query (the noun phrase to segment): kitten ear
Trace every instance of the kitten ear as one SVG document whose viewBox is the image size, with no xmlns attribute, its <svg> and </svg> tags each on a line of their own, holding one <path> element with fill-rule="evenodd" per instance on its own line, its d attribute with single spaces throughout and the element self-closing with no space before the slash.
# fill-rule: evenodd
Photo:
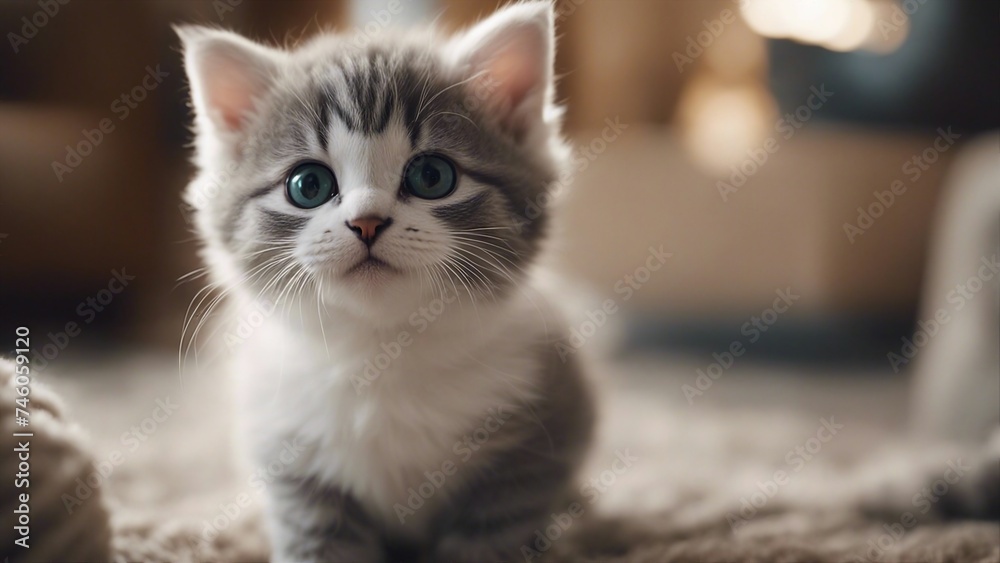
<svg viewBox="0 0 1000 563">
<path fill-rule="evenodd" d="M 545 107 L 550 101 L 553 94 L 554 34 L 554 19 L 552 5 L 548 0 L 513 4 L 498 11 L 457 38 L 452 46 L 459 65 L 471 75 L 477 75 L 478 84 L 471 90 L 482 97 L 500 117 L 502 126 L 520 135 L 532 124 L 541 120 Z"/>
<path fill-rule="evenodd" d="M 214 132 L 222 135 L 239 133 L 246 124 L 246 120 L 253 112 L 257 103 L 272 86 L 284 57 L 284 52 L 260 45 L 231 32 L 198 26 L 176 26 L 175 30 L 183 43 L 186 70 L 190 84 L 192 100 L 199 126 L 210 126 Z"/>
</svg>

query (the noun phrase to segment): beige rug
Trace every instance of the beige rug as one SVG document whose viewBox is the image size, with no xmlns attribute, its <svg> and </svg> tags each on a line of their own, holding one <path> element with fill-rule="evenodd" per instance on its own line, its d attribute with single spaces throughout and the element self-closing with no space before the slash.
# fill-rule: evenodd
<svg viewBox="0 0 1000 563">
<path fill-rule="evenodd" d="M 556 513 L 525 553 L 529 561 L 985 561 L 1000 562 L 1000 524 L 984 522 L 933 523 L 910 526 L 907 512 L 918 516 L 927 500 L 913 498 L 927 482 L 911 479 L 917 467 L 941 476 L 962 452 L 917 447 L 898 438 L 907 396 L 904 381 L 880 373 L 802 377 L 799 373 L 770 366 L 735 366 L 689 405 L 681 386 L 693 383 L 698 363 L 672 358 L 601 366 L 602 423 L 592 459 L 582 471 L 581 504 Z M 32 542 L 49 547 L 49 560 L 102 558 L 100 548 L 79 552 L 81 544 L 46 533 L 61 526 L 101 526 L 103 507 L 108 509 L 116 559 L 132 561 L 266 561 L 267 545 L 260 527 L 260 500 L 251 471 L 234 463 L 225 385 L 219 378 L 199 375 L 213 370 L 188 368 L 182 387 L 174 359 L 149 354 L 106 363 L 63 366 L 38 376 L 64 398 L 63 423 L 75 422 L 90 435 L 86 442 L 98 469 L 66 468 L 92 484 L 92 494 L 67 514 L 64 497 L 47 496 L 51 517 L 35 519 Z M 906 499 L 898 508 L 868 517 L 857 508 L 864 502 L 899 493 Z M 72 495 L 85 492 L 74 479 L 52 479 Z M 6 425 L 9 392 L 5 387 L 0 413 Z M 41 498 L 31 508 L 42 514 Z"/>
</svg>

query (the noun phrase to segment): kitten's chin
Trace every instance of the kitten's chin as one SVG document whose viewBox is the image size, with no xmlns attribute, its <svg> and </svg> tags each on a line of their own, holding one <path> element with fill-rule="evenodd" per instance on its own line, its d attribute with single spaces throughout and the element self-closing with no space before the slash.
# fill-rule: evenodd
<svg viewBox="0 0 1000 563">
<path fill-rule="evenodd" d="M 356 282 L 366 286 L 376 288 L 380 285 L 387 283 L 393 278 L 397 278 L 403 274 L 399 269 L 379 258 L 372 256 L 368 256 L 346 270 L 341 276 L 348 283 Z"/>
<path fill-rule="evenodd" d="M 419 280 L 407 273 L 391 266 L 375 263 L 361 263 L 344 272 L 337 274 L 329 274 L 322 283 L 325 304 L 370 322 L 376 326 L 393 326 L 407 322 L 410 317 L 429 297 L 422 294 L 427 287 L 422 288 Z"/>
</svg>

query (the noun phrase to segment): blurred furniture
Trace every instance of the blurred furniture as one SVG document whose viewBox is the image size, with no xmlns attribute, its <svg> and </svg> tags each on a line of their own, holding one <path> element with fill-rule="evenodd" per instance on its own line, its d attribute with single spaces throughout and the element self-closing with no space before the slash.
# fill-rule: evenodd
<svg viewBox="0 0 1000 563">
<path fill-rule="evenodd" d="M 930 218 L 951 153 L 944 153 L 854 245 L 845 238 L 843 224 L 857 220 L 858 210 L 903 174 L 902 165 L 934 140 L 924 132 L 890 131 L 809 122 L 726 202 L 720 199 L 716 183 L 729 175 L 709 173 L 695 163 L 684 123 L 691 87 L 707 69 L 729 68 L 753 54 L 766 62 L 765 41 L 748 30 L 732 1 L 664 2 L 660 0 L 557 0 L 559 99 L 567 103 L 567 135 L 578 149 L 596 142 L 607 120 L 618 120 L 628 128 L 587 162 L 566 197 L 560 264 L 603 294 L 613 295 L 615 282 L 638 267 L 652 243 L 676 254 L 665 270 L 642 287 L 628 305 L 655 314 L 745 317 L 762 308 L 776 289 L 790 286 L 804 295 L 794 315 L 862 315 L 913 318 L 920 292 Z M 6 301 L 0 323 L 35 322 L 47 331 L 75 318 L 77 305 L 106 285 L 112 269 L 126 267 L 137 281 L 94 325 L 122 328 L 118 334 L 175 346 L 181 315 L 200 286 L 197 282 L 174 288 L 176 278 L 200 266 L 179 194 L 189 177 L 186 86 L 172 23 L 197 22 L 231 28 L 263 41 L 290 44 L 325 27 L 364 29 L 380 0 L 352 4 L 349 0 L 274 2 L 268 0 L 113 1 L 68 2 L 17 52 L 0 49 L 0 235 L 0 298 Z M 463 26 L 495 8 L 495 0 L 430 0 L 418 4 L 448 29 Z M 104 118 L 115 118 L 115 130 L 60 183 L 51 167 Z M 170 76 L 123 120 L 118 120 L 110 105 L 138 84 L 149 66 L 161 65 Z M 689 65 L 679 69 L 672 54 L 686 51 L 707 25 L 728 13 L 725 31 Z M 39 8 L 37 1 L 21 0 L 0 4 L 0 29 L 18 30 Z M 766 80 L 766 64 L 750 64 L 738 73 Z M 721 131 L 740 129 L 741 123 L 724 124 Z"/>
<path fill-rule="evenodd" d="M 170 163 L 159 150 L 161 120 L 158 115 L 159 96 L 154 94 L 130 109 L 119 99 L 140 84 L 148 65 L 158 65 L 169 51 L 153 39 L 159 37 L 148 6 L 135 2 L 111 4 L 102 2 L 46 3 L 59 9 L 53 16 L 46 13 L 38 2 L 19 1 L 0 3 L 0 27 L 27 38 L 15 50 L 8 44 L 0 53 L 0 166 L 3 172 L 0 193 L 0 230 L 7 235 L 0 244 L 3 271 L 0 288 L 6 302 L 0 329 L 33 322 L 51 313 L 55 327 L 75 318 L 76 304 L 107 285 L 111 270 L 124 268 L 141 276 L 140 283 L 150 283 L 160 253 L 149 251 L 159 244 L 160 204 L 167 193 L 164 170 Z M 138 294 L 129 291 L 101 322 L 114 320 Z M 126 118 L 115 112 L 116 102 L 129 110 Z M 99 131 L 102 119 L 115 128 L 109 132 Z"/>
<path fill-rule="evenodd" d="M 287 42 L 343 20 L 346 2 L 339 0 L 281 3 L 258 0 L 220 0 L 46 3 L 51 15 L 35 0 L 0 2 L 0 27 L 27 39 L 14 49 L 5 44 L 0 56 L 0 235 L 0 298 L 3 302 L 0 330 L 9 334 L 19 324 L 32 324 L 40 334 L 61 329 L 68 321 L 80 321 L 76 307 L 108 285 L 112 270 L 125 269 L 136 281 L 87 326 L 86 339 L 110 328 L 123 337 L 175 345 L 180 317 L 197 288 L 191 285 L 174 290 L 177 277 L 199 266 L 191 240 L 190 226 L 179 196 L 190 175 L 186 145 L 189 141 L 186 84 L 172 23 L 191 22 L 235 28 L 260 39 Z M 150 70 L 167 75 L 153 90 L 135 93 Z M 99 131 L 103 120 L 108 131 Z"/>
<path fill-rule="evenodd" d="M 634 294 L 628 305 L 638 309 L 685 314 L 719 314 L 745 318 L 769 305 L 775 290 L 790 287 L 804 296 L 791 310 L 791 315 L 888 313 L 906 315 L 920 294 L 928 225 L 950 154 L 942 153 L 940 161 L 911 183 L 900 167 L 934 141 L 931 135 L 869 131 L 861 128 L 810 123 L 772 155 L 764 166 L 724 201 L 714 178 L 691 163 L 675 131 L 634 124 L 583 171 L 565 197 L 565 226 L 560 255 L 566 268 L 610 298 L 616 282 L 642 264 L 650 245 L 661 245 L 675 256 Z M 859 207 L 868 207 L 896 180 L 904 180 L 909 189 L 863 234 L 850 241 L 843 224 L 857 222 Z M 581 145 L 601 134 L 597 130 L 581 134 Z"/>
<path fill-rule="evenodd" d="M 930 438 L 982 442 L 994 434 L 1000 434 L 1000 276 L 1000 162 L 997 152 L 1000 131 L 981 136 L 960 154 L 947 178 L 944 202 L 935 215 L 931 254 L 918 325 L 910 340 L 915 356 L 913 425 L 922 436 Z"/>
</svg>

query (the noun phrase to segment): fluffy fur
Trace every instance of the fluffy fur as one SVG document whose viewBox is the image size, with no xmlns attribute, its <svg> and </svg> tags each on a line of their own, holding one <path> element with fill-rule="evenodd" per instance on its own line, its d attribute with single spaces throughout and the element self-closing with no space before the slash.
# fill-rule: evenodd
<svg viewBox="0 0 1000 563">
<path fill-rule="evenodd" d="M 574 364 L 561 361 L 554 346 L 561 337 L 541 295 L 531 289 L 531 264 L 543 240 L 547 216 L 532 205 L 560 174 L 567 152 L 559 136 L 558 109 L 553 104 L 553 15 L 548 2 L 514 4 L 455 38 L 408 34 L 369 38 L 324 34 L 295 49 L 269 48 L 224 31 L 181 27 L 195 116 L 197 176 L 187 190 L 214 283 L 226 292 L 237 314 L 263 299 L 276 307 L 245 340 L 235 365 L 248 449 L 259 466 L 280 465 L 282 477 L 268 487 L 270 533 L 275 561 L 393 561 L 405 552 L 449 562 L 514 560 L 566 491 L 590 435 L 591 406 L 584 384 Z M 401 177 L 409 159 L 428 153 L 447 155 L 460 171 L 457 191 L 441 200 L 423 200 L 401 191 Z M 321 161 L 335 173 L 340 193 L 316 209 L 298 209 L 286 199 L 284 179 L 297 162 Z M 353 220 L 375 216 L 388 225 L 373 243 L 364 243 L 349 227 Z"/>
</svg>

